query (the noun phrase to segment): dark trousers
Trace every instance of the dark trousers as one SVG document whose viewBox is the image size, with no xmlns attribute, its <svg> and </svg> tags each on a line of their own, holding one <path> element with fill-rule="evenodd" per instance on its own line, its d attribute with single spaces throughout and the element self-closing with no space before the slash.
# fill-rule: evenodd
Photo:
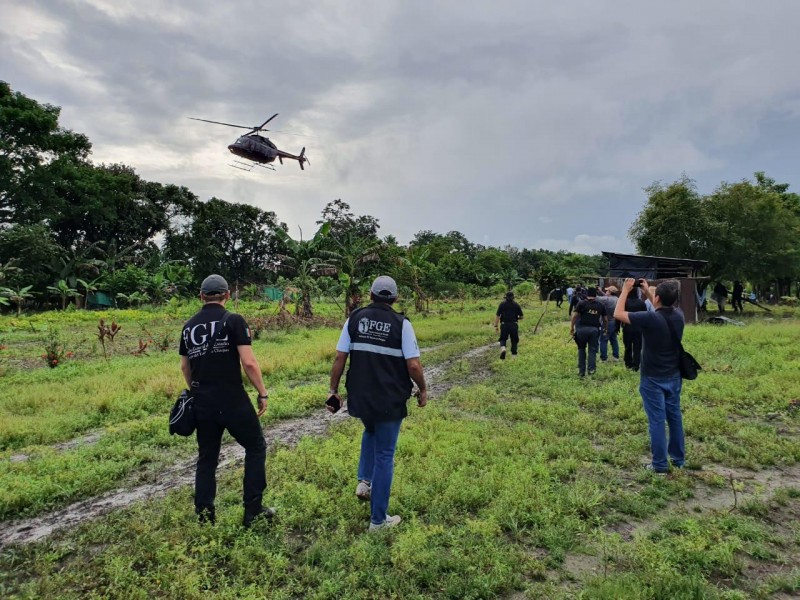
<svg viewBox="0 0 800 600">
<path fill-rule="evenodd" d="M 742 297 L 738 297 L 734 296 L 732 299 L 732 308 L 733 308 L 735 312 L 743 312 L 743 310 Z"/>
<path fill-rule="evenodd" d="M 506 347 L 506 342 L 510 337 L 511 345 L 511 351 L 512 355 L 516 355 L 519 341 L 518 329 L 518 325 L 515 321 L 514 323 L 502 323 L 500 329 L 500 337 L 499 342 L 502 347 Z"/>
<path fill-rule="evenodd" d="M 587 365 L 587 345 L 588 347 L 588 370 L 590 374 L 596 371 L 596 357 L 599 345 L 600 330 L 596 327 L 578 325 L 576 328 L 575 338 L 578 348 L 578 369 L 581 376 L 586 375 Z"/>
<path fill-rule="evenodd" d="M 635 330 L 628 326 L 623 326 L 624 363 L 627 368 L 637 371 L 639 370 L 641 360 L 642 338 L 641 332 Z"/>
<path fill-rule="evenodd" d="M 197 429 L 198 455 L 195 483 L 195 511 L 213 508 L 216 494 L 216 472 L 223 434 L 226 429 L 245 450 L 243 489 L 243 501 L 246 512 L 255 513 L 261 508 L 262 496 L 266 486 L 265 468 L 266 446 L 262 429 L 254 408 L 243 388 L 228 388 L 216 387 L 194 392 Z"/>
</svg>

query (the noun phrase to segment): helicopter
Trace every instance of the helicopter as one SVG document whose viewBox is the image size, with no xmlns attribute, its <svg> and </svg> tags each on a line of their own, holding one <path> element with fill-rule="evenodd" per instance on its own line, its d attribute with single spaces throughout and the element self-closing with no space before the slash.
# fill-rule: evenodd
<svg viewBox="0 0 800 600">
<path fill-rule="evenodd" d="M 281 150 L 269 139 L 257 134 L 262 131 L 269 131 L 263 128 L 279 114 L 277 113 L 260 125 L 251 127 L 191 117 L 188 119 L 209 123 L 249 130 L 247 134 L 242 135 L 233 143 L 228 146 L 229 151 L 235 155 L 252 162 L 250 163 L 234 160 L 233 167 L 247 171 L 251 170 L 253 166 L 259 166 L 270 169 L 275 170 L 271 164 L 277 159 L 283 165 L 283 158 L 297 160 L 301 169 L 304 170 L 304 163 L 311 163 L 305 155 L 305 148 L 304 146 L 298 156 Z"/>
</svg>

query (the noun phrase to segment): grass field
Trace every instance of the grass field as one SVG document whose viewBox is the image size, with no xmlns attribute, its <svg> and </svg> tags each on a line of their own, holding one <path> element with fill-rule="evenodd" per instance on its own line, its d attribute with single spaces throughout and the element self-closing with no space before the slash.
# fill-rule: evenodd
<svg viewBox="0 0 800 600">
<path fill-rule="evenodd" d="M 276 523 L 245 532 L 240 525 L 240 466 L 220 472 L 217 527 L 200 526 L 194 521 L 190 488 L 182 488 L 32 544 L 9 546 L 0 551 L 0 596 L 46 598 L 787 598 L 800 593 L 800 316 L 790 311 L 749 321 L 746 327 L 696 325 L 686 330 L 685 344 L 704 366 L 699 379 L 684 386 L 683 401 L 689 469 L 662 479 L 648 475 L 640 466 L 648 457 L 648 439 L 635 376 L 618 363 L 601 364 L 596 376 L 583 381 L 576 377 L 574 345 L 567 342 L 566 311 L 550 310 L 537 336 L 530 335 L 542 306 L 530 300 L 519 358 L 500 361 L 495 351 L 470 351 L 493 342 L 493 302 L 436 306 L 434 315 L 411 317 L 423 347 L 425 368 L 436 366 L 434 397 L 424 411 L 411 407 L 400 438 L 390 511 L 405 518 L 398 529 L 367 536 L 368 509 L 353 496 L 360 427 L 353 419 L 334 426 L 325 437 L 306 437 L 295 447 L 278 447 L 268 455 L 268 502 L 280 510 Z M 1 322 L 5 392 L 0 401 L 0 518 L 6 520 L 44 513 L 157 472 L 194 452 L 194 441 L 168 437 L 164 417 L 181 384 L 175 351 L 132 357 L 139 331 L 176 331 L 192 305 L 159 312 L 125 311 L 114 316 L 130 332 L 107 361 L 91 342 L 97 314 L 47 315 L 24 322 L 6 317 Z M 337 327 L 265 329 L 253 345 L 273 394 L 265 425 L 316 411 L 324 398 Z M 46 368 L 36 345 L 53 325 L 78 357 L 55 369 Z M 244 306 L 240 312 L 256 317 L 260 309 Z"/>
</svg>

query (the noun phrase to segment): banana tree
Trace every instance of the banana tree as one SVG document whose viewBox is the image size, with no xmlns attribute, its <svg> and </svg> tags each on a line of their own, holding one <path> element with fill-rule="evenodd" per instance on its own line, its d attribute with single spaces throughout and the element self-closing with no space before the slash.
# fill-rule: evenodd
<svg viewBox="0 0 800 600">
<path fill-rule="evenodd" d="M 78 290 L 69 286 L 66 281 L 62 279 L 57 282 L 55 286 L 47 286 L 47 289 L 61 298 L 62 310 L 65 309 L 69 298 L 74 298 L 80 296 Z"/>
<path fill-rule="evenodd" d="M 361 237 L 352 232 L 348 232 L 345 236 L 336 240 L 335 247 L 334 260 L 339 272 L 339 280 L 345 290 L 345 317 L 349 315 L 360 304 L 360 288 L 368 274 L 368 265 L 379 260 L 380 241 L 372 239 Z"/>
<path fill-rule="evenodd" d="M 34 294 L 31 290 L 33 286 L 29 285 L 29 286 L 14 288 L 3 288 L 0 292 L 3 296 L 7 297 L 10 302 L 16 307 L 17 316 L 21 316 L 21 311 L 26 301 L 33 298 Z"/>
<path fill-rule="evenodd" d="M 84 308 L 88 310 L 88 305 L 89 295 L 98 291 L 99 291 L 103 278 L 101 276 L 90 281 L 87 281 L 79 278 L 75 281 L 77 281 L 78 290 L 79 289 L 83 288 L 84 292 Z"/>
<path fill-rule="evenodd" d="M 402 278 L 407 280 L 413 290 L 414 296 L 415 308 L 417 312 L 424 312 L 426 297 L 421 285 L 421 281 L 424 276 L 433 266 L 428 259 L 430 252 L 430 247 L 422 247 L 410 246 L 407 251 L 406 256 L 401 256 L 397 259 L 401 268 L 401 272 Z"/>
<path fill-rule="evenodd" d="M 299 290 L 299 294 L 294 313 L 301 318 L 309 318 L 313 316 L 311 301 L 312 293 L 314 289 L 316 276 L 333 274 L 337 269 L 333 261 L 336 257 L 335 253 L 323 249 L 323 243 L 330 230 L 330 223 L 324 223 L 310 240 L 293 240 L 283 229 L 277 229 L 274 234 L 283 248 L 283 253 L 279 256 L 280 268 L 293 276 L 293 281 Z"/>
</svg>

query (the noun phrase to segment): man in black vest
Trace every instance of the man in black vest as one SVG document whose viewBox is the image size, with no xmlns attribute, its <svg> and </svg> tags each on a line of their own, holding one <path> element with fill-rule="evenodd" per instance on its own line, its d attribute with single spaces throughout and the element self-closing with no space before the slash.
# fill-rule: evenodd
<svg viewBox="0 0 800 600">
<path fill-rule="evenodd" d="M 337 352 L 331 372 L 329 394 L 342 402 L 337 389 L 349 355 L 350 363 L 346 381 L 348 409 L 350 415 L 360 419 L 364 426 L 358 472 L 357 498 L 371 502 L 370 531 L 395 526 L 401 521 L 401 516 L 389 516 L 387 512 L 392 481 L 395 449 L 402 421 L 408 414 L 406 404 L 412 392 L 412 379 L 419 389 L 418 406 L 423 408 L 427 402 L 427 390 L 414 330 L 407 318 L 392 309 L 398 293 L 395 281 L 387 276 L 379 276 L 371 286 L 371 304 L 353 312 L 345 323 L 337 347 Z"/>
<path fill-rule="evenodd" d="M 228 285 L 224 278 L 218 275 L 210 275 L 202 282 L 200 296 L 204 306 L 184 326 L 180 342 L 181 370 L 194 399 L 198 448 L 195 488 L 195 510 L 201 522 L 215 522 L 216 471 L 223 433 L 226 429 L 245 450 L 244 478 L 243 482 L 244 526 L 249 527 L 256 518 L 273 518 L 275 509 L 262 507 L 262 497 L 266 486 L 265 471 L 266 444 L 258 417 L 266 412 L 268 396 L 260 368 L 252 350 L 250 331 L 244 319 L 240 315 L 227 312 L 224 307 L 230 296 Z M 240 364 L 258 393 L 258 413 L 254 408 L 243 386 Z"/>
<path fill-rule="evenodd" d="M 605 306 L 596 300 L 597 293 L 595 287 L 589 287 L 586 293 L 586 299 L 579 301 L 571 317 L 571 324 L 570 335 L 573 336 L 578 346 L 578 368 L 580 377 L 584 377 L 587 370 L 587 345 L 589 350 L 588 363 L 588 374 L 593 375 L 596 369 L 596 356 L 598 351 L 600 332 L 607 330 L 608 320 Z"/>
<path fill-rule="evenodd" d="M 504 302 L 500 303 L 496 313 L 495 326 L 497 330 L 499 324 L 500 338 L 499 340 L 501 349 L 500 357 L 503 361 L 506 356 L 506 342 L 510 337 L 511 343 L 511 352 L 513 356 L 517 356 L 517 351 L 519 339 L 518 330 L 518 321 L 523 318 L 523 313 L 519 304 L 514 301 L 514 293 L 509 291 L 506 294 Z"/>
</svg>

